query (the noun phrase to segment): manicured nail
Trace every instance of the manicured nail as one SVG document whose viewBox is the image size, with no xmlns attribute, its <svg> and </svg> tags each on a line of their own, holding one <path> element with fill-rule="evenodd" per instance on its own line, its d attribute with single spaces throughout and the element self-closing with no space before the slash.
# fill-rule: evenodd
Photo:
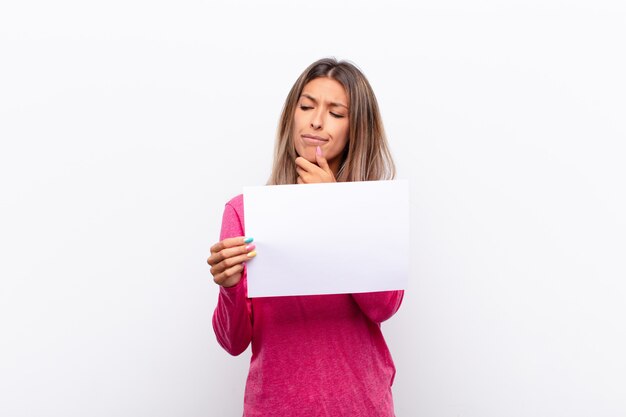
<svg viewBox="0 0 626 417">
<path fill-rule="evenodd" d="M 251 244 L 246 246 L 246 251 L 248 251 L 248 252 L 253 250 L 256 247 L 255 244 Z"/>
<path fill-rule="evenodd" d="M 318 156 L 322 156 L 322 151 L 320 146 L 317 146 L 316 148 L 316 152 Z"/>
<path fill-rule="evenodd" d="M 244 239 L 244 243 L 248 244 L 252 242 L 254 239 L 252 237 L 248 237 Z"/>
<path fill-rule="evenodd" d="M 250 252 L 246 255 L 250 258 L 255 257 L 257 255 L 256 251 L 251 251 L 253 252 Z"/>
</svg>

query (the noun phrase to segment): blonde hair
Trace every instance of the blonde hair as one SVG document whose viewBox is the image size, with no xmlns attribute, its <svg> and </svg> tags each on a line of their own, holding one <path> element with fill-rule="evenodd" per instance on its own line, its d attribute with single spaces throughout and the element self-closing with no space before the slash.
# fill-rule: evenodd
<svg viewBox="0 0 626 417">
<path fill-rule="evenodd" d="M 297 183 L 297 174 L 294 161 L 297 156 L 293 136 L 294 113 L 304 86 L 313 79 L 327 77 L 337 81 L 345 88 L 349 101 L 349 136 L 340 164 L 336 179 L 340 182 L 380 180 L 394 179 L 396 170 L 388 145 L 377 101 L 371 86 L 361 71 L 354 65 L 346 61 L 339 61 L 333 58 L 325 58 L 312 63 L 298 78 L 287 96 L 280 118 L 277 132 L 272 171 L 268 185 L 293 184 Z"/>
</svg>

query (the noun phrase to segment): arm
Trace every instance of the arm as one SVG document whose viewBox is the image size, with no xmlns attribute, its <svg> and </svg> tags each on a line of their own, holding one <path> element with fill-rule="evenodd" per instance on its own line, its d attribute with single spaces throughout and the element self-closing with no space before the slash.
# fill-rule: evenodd
<svg viewBox="0 0 626 417">
<path fill-rule="evenodd" d="M 245 351 L 251 341 L 252 331 L 252 321 L 250 301 L 247 297 L 247 287 L 246 272 L 245 267 L 241 279 L 236 285 L 229 287 L 220 286 L 218 301 L 212 320 L 214 332 L 219 343 L 230 355 L 238 355 Z M 232 237 L 244 235 L 242 222 L 233 206 L 227 203 L 223 216 L 220 240 Z"/>
<path fill-rule="evenodd" d="M 371 320 L 376 323 L 380 323 L 390 318 L 396 313 L 400 306 L 403 298 L 404 292 L 404 290 L 390 291 L 363 293 L 355 293 L 351 295 L 364 314 Z"/>
</svg>

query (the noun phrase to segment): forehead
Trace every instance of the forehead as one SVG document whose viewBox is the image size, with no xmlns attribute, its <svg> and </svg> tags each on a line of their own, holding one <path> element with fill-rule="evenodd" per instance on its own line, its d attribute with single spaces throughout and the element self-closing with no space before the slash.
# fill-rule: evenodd
<svg viewBox="0 0 626 417">
<path fill-rule="evenodd" d="M 310 81 L 305 85 L 302 91 L 302 95 L 308 95 L 320 100 L 331 102 L 338 102 L 348 105 L 348 97 L 343 85 L 334 79 L 326 77 L 317 78 Z"/>
</svg>

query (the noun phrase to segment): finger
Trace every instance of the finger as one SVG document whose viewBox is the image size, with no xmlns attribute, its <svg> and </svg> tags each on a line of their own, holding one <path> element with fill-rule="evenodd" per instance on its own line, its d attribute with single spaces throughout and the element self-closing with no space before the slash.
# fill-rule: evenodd
<svg viewBox="0 0 626 417">
<path fill-rule="evenodd" d="M 315 180 L 315 178 L 321 178 L 321 176 L 327 174 L 324 170 L 315 164 L 310 162 L 303 158 L 301 159 L 296 166 L 296 170 L 298 174 L 302 179 L 304 183 L 308 183 L 321 182 L 320 180 Z"/>
<path fill-rule="evenodd" d="M 246 244 L 238 246 L 232 248 L 224 249 L 221 253 L 224 257 L 224 261 L 241 255 L 246 255 L 251 252 L 255 250 L 256 246 L 255 244 Z"/>
<path fill-rule="evenodd" d="M 227 256 L 232 256 L 232 252 L 224 254 L 223 251 L 234 247 L 244 247 L 253 241 L 253 238 L 248 238 L 241 236 L 236 237 L 227 238 L 217 243 L 211 247 L 211 255 L 207 259 L 207 263 L 212 266 L 213 266 L 224 260 Z"/>
<path fill-rule="evenodd" d="M 207 263 L 212 266 L 213 266 L 221 262 L 225 259 L 225 257 L 222 252 L 222 251 L 216 253 L 212 253 L 207 260 Z"/>
<path fill-rule="evenodd" d="M 246 254 L 254 250 L 256 246 L 253 244 L 245 244 L 229 248 L 226 248 L 217 253 L 212 254 L 207 260 L 207 263 L 212 266 L 214 266 L 226 259 L 243 254 Z"/>
<path fill-rule="evenodd" d="M 317 178 L 316 176 L 309 173 L 305 173 L 299 176 L 300 180 L 301 178 L 301 183 L 304 184 L 309 184 L 319 182 L 319 181 L 315 179 Z"/>
<path fill-rule="evenodd" d="M 300 184 L 304 184 L 304 183 L 303 179 L 299 176 L 297 179 L 297 183 Z"/>
<path fill-rule="evenodd" d="M 315 164 L 309 161 L 303 157 L 297 157 L 295 160 L 296 166 L 301 168 L 307 171 L 309 171 L 312 169 L 317 167 Z"/>
<path fill-rule="evenodd" d="M 244 268 L 243 264 L 238 264 L 226 270 L 214 277 L 214 282 L 219 285 L 222 285 L 226 283 L 226 281 L 233 277 L 242 273 Z"/>
<path fill-rule="evenodd" d="M 316 151 L 316 161 L 318 166 L 328 173 L 332 173 L 332 172 L 325 157 L 324 158 L 322 150 L 320 146 L 317 146 Z"/>
<path fill-rule="evenodd" d="M 308 183 L 312 182 L 312 177 L 315 175 L 319 175 L 319 173 L 315 174 L 301 169 L 299 170 L 297 170 L 298 175 L 302 180 L 304 183 Z M 318 169 L 320 168 L 315 167 Z"/>
<path fill-rule="evenodd" d="M 210 248 L 211 253 L 216 253 L 222 251 L 223 249 L 228 248 L 235 246 L 244 244 L 247 237 L 242 236 L 227 238 L 219 242 L 214 245 Z"/>
<path fill-rule="evenodd" d="M 215 277 L 219 275 L 225 271 L 235 266 L 247 261 L 256 256 L 256 252 L 253 247 L 249 252 L 240 255 L 227 258 L 220 262 L 214 265 L 211 269 L 211 274 Z"/>
</svg>

